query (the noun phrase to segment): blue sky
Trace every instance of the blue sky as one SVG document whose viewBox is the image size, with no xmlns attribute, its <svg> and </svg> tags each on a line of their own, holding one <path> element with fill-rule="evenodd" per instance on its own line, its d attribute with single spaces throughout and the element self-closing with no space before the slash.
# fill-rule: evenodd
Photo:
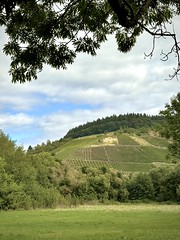
<svg viewBox="0 0 180 240">
<path fill-rule="evenodd" d="M 62 138 L 67 132 L 71 128 L 87 122 L 103 117 L 133 112 L 137 113 L 158 114 L 160 110 L 164 108 L 165 104 L 170 101 L 170 98 L 180 90 L 180 82 L 175 80 L 171 81 L 166 81 L 168 74 L 173 72 L 173 67 L 176 67 L 176 60 L 174 56 L 167 62 L 161 62 L 160 57 L 162 48 L 167 52 L 173 44 L 172 40 L 167 40 L 159 39 L 156 44 L 156 48 L 152 59 L 144 59 L 144 52 L 149 53 L 152 47 L 152 38 L 144 33 L 139 39 L 136 45 L 130 53 L 124 54 L 118 52 L 116 43 L 113 36 L 110 36 L 108 40 L 97 53 L 97 57 L 92 57 L 85 54 L 80 54 L 76 59 L 74 64 L 68 66 L 68 70 L 56 70 L 46 66 L 38 76 L 38 80 L 22 84 L 12 84 L 11 79 L 8 73 L 10 63 L 9 58 L 2 53 L 3 46 L 7 39 L 2 29 L 0 29 L 0 108 L 0 128 L 14 140 L 17 140 L 17 144 L 22 145 L 26 148 L 30 145 L 40 144 L 49 140 L 54 140 Z M 175 18 L 175 29 L 180 37 L 180 18 Z"/>
</svg>

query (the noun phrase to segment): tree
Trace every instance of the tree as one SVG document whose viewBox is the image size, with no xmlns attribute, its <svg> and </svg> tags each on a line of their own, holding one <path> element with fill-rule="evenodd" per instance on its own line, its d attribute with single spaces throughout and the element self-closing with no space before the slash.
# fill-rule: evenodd
<svg viewBox="0 0 180 240">
<path fill-rule="evenodd" d="M 170 175 L 173 170 L 168 166 L 160 166 L 155 168 L 151 171 L 150 171 L 149 175 L 151 179 L 154 189 L 154 200 L 157 201 L 164 201 L 168 200 L 167 197 L 167 183 L 168 183 L 167 179 L 168 179 Z"/>
<path fill-rule="evenodd" d="M 16 152 L 17 149 L 18 151 L 17 145 L 16 147 L 15 141 L 12 141 L 9 136 L 5 134 L 0 130 L 0 157 L 8 159 L 8 160 L 12 158 L 12 156 L 14 156 Z"/>
<path fill-rule="evenodd" d="M 175 157 L 180 158 L 180 91 L 176 96 L 171 99 L 171 103 L 165 105 L 165 110 L 160 111 L 160 114 L 164 116 L 165 118 L 165 123 L 162 131 L 162 135 L 171 140 L 171 142 L 169 145 L 170 155 Z"/>
<path fill-rule="evenodd" d="M 5 31 L 9 37 L 9 41 L 4 47 L 5 54 L 11 56 L 11 64 L 9 73 L 12 75 L 12 82 L 18 82 L 23 83 L 37 78 L 37 73 L 43 69 L 43 65 L 47 64 L 57 69 L 66 68 L 68 64 L 72 64 L 76 56 L 80 52 L 84 52 L 92 55 L 96 55 L 96 51 L 100 46 L 102 42 L 106 41 L 109 34 L 114 34 L 116 38 L 119 52 L 128 52 L 134 46 L 139 35 L 145 31 L 153 36 L 153 47 L 151 52 L 148 56 L 152 57 L 155 45 L 155 41 L 157 37 L 171 37 L 173 41 L 172 47 L 168 53 L 163 53 L 163 60 L 168 60 L 170 54 L 175 53 L 177 56 L 177 62 L 180 63 L 179 51 L 180 51 L 179 43 L 176 38 L 176 34 L 167 30 L 166 26 L 176 14 L 180 14 L 180 4 L 179 0 L 141 0 L 137 1 L 133 0 L 42 0 L 13 0 L 11 1 L 5 0 L 0 1 L 0 24 L 5 27 Z M 180 68 L 176 67 L 174 74 L 169 78 L 173 78 L 178 75 Z"/>
<path fill-rule="evenodd" d="M 144 173 L 140 173 L 134 177 L 129 183 L 128 189 L 129 193 L 129 199 L 132 200 L 145 200 L 150 199 L 151 201 L 154 197 L 154 187 L 151 179 L 149 175 Z"/>
</svg>

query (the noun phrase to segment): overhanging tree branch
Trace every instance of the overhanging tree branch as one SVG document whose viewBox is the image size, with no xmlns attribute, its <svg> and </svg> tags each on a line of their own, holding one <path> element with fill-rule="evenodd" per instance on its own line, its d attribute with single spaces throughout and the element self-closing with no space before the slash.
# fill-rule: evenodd
<svg viewBox="0 0 180 240">
<path fill-rule="evenodd" d="M 88 53 L 94 56 L 101 43 L 104 42 L 109 34 L 114 34 L 116 38 L 119 51 L 126 53 L 131 50 L 140 34 L 144 31 L 148 32 L 153 38 L 153 47 L 151 53 L 145 56 L 152 57 L 154 51 L 157 37 L 173 38 L 173 46 L 167 54 L 162 51 L 162 60 L 165 61 L 169 60 L 170 55 L 175 54 L 179 65 L 180 59 L 179 53 L 180 44 L 175 33 L 170 33 L 163 26 L 171 20 L 175 12 L 180 14 L 180 4 L 178 0 L 141 0 L 137 1 L 133 0 L 42 0 L 11 0 L 2 0 L 0 3 L 0 24 L 5 26 L 6 32 L 9 36 L 9 40 L 4 49 L 5 54 L 10 55 L 12 60 L 10 68 L 10 73 L 12 76 L 12 82 L 22 82 L 30 81 L 37 78 L 37 73 L 42 70 L 44 64 L 48 64 L 56 69 L 65 68 L 67 64 L 72 64 L 78 52 L 83 52 Z M 178 66 L 171 78 L 177 77 L 180 70 Z M 174 9 L 171 9 L 172 4 Z"/>
<path fill-rule="evenodd" d="M 151 35 L 153 36 L 153 45 L 152 50 L 149 54 L 145 54 L 146 57 L 152 57 L 155 47 L 155 41 L 157 37 L 171 37 L 173 39 L 174 43 L 172 47 L 168 53 L 164 53 L 162 49 L 161 55 L 163 55 L 164 56 L 160 59 L 163 61 L 167 61 L 172 53 L 175 53 L 175 55 L 177 58 L 177 66 L 176 70 L 174 67 L 174 73 L 169 75 L 169 80 L 172 80 L 175 76 L 178 81 L 178 77 L 180 73 L 180 42 L 177 41 L 177 38 L 175 32 L 173 33 L 166 31 L 164 31 L 161 29 L 160 28 L 154 31 L 154 32 L 149 29 L 142 24 L 140 22 L 139 25 L 147 32 Z"/>
</svg>

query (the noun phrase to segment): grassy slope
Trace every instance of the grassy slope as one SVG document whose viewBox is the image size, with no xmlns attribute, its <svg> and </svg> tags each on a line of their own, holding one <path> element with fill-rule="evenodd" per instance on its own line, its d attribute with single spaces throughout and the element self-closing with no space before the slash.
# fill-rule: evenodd
<svg viewBox="0 0 180 240">
<path fill-rule="evenodd" d="M 86 165 L 94 167 L 106 166 L 115 168 L 119 170 L 133 172 L 140 171 L 145 172 L 151 170 L 155 165 L 166 164 L 170 164 L 166 157 L 167 151 L 167 147 L 168 143 L 166 139 L 161 138 L 157 136 L 146 134 L 139 136 L 131 134 L 121 134 L 115 131 L 114 135 L 112 132 L 110 135 L 106 134 L 96 135 L 88 137 L 73 139 L 72 141 L 68 142 L 60 148 L 56 150 L 56 155 L 59 159 L 67 161 L 71 164 L 75 166 L 84 166 Z"/>
<path fill-rule="evenodd" d="M 61 239 L 66 240 L 113 240 L 180 240 L 180 234 L 179 226 L 180 218 L 180 207 L 171 205 L 140 205 L 137 204 L 133 205 L 101 206 L 82 207 L 74 209 L 45 210 L 27 211 L 17 211 L 1 212 L 0 225 L 0 239 L 7 240 L 53 240 Z"/>
</svg>

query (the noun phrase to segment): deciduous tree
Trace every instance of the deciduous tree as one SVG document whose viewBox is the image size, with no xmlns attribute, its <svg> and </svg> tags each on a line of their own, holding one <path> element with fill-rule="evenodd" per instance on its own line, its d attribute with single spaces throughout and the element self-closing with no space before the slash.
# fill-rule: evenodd
<svg viewBox="0 0 180 240">
<path fill-rule="evenodd" d="M 170 54 L 176 53 L 178 65 L 180 61 L 179 52 L 180 48 L 176 36 L 175 32 L 169 32 L 166 27 L 175 15 L 180 13 L 180 4 L 179 0 L 118 0 L 22 0 L 2 0 L 0 3 L 0 24 L 4 26 L 9 39 L 8 43 L 4 47 L 4 53 L 11 56 L 11 64 L 9 73 L 12 75 L 12 82 L 18 82 L 23 83 L 37 78 L 37 73 L 43 69 L 43 65 L 47 64 L 57 69 L 61 68 L 65 69 L 67 65 L 72 63 L 79 52 L 84 52 L 92 55 L 96 55 L 96 51 L 100 46 L 102 42 L 106 41 L 109 34 L 114 34 L 117 40 L 118 50 L 125 53 L 131 50 L 135 44 L 138 37 L 145 31 L 152 35 L 153 39 L 153 45 L 152 50 L 149 56 L 153 55 L 156 37 L 171 37 L 173 41 L 172 46 L 168 53 L 163 53 L 163 60 L 168 60 Z M 178 66 L 174 73 L 170 78 L 177 76 L 180 69 Z"/>
<path fill-rule="evenodd" d="M 163 128 L 162 133 L 165 137 L 171 140 L 171 142 L 169 145 L 170 154 L 175 157 L 180 158 L 180 91 L 177 95 L 172 98 L 170 104 L 166 104 L 165 106 L 165 110 L 160 111 L 160 114 L 164 116 L 166 121 Z"/>
</svg>

